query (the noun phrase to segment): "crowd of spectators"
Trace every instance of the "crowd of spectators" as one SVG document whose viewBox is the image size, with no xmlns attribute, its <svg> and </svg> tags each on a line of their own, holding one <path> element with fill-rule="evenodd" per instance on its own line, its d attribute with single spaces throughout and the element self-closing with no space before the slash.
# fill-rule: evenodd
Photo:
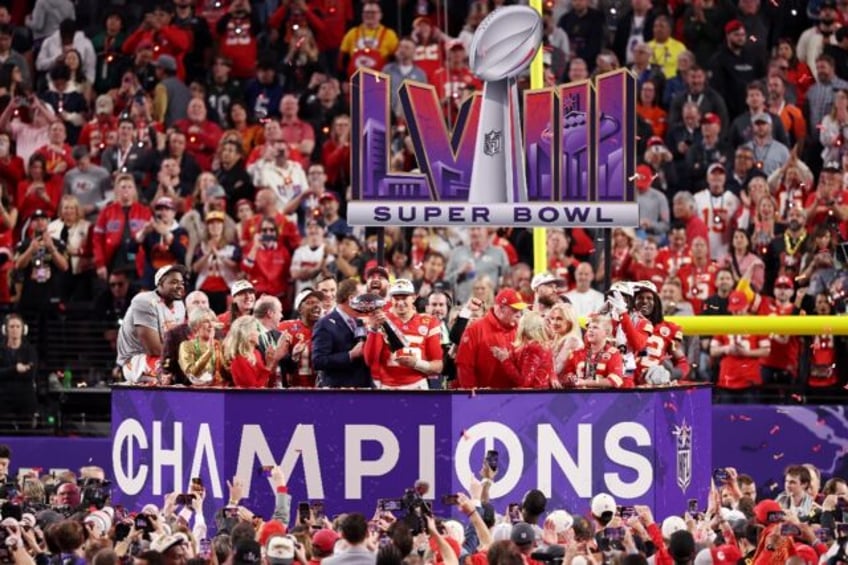
<svg viewBox="0 0 848 565">
<path fill-rule="evenodd" d="M 372 517 L 338 508 L 333 501 L 299 501 L 294 512 L 284 473 L 279 467 L 270 468 L 268 482 L 273 487 L 274 513 L 265 514 L 244 502 L 245 488 L 236 477 L 229 484 L 227 505 L 206 504 L 207 491 L 200 478 L 192 478 L 190 492 L 167 494 L 162 503 L 129 508 L 111 503 L 109 485 L 100 467 L 88 466 L 78 472 L 63 469 L 41 476 L 27 468 L 12 476 L 9 449 L 0 445 L 0 480 L 5 498 L 0 525 L 0 552 L 4 562 L 19 565 L 91 564 L 174 565 L 230 564 L 235 565 L 398 565 L 402 564 L 539 565 L 546 563 L 569 565 L 673 565 L 835 565 L 846 561 L 848 538 L 844 517 L 848 503 L 848 483 L 838 476 L 825 479 L 812 464 L 786 466 L 783 489 L 776 483 L 771 491 L 733 468 L 716 469 L 707 500 L 690 499 L 684 509 L 656 518 L 649 505 L 622 506 L 608 493 L 597 493 L 586 508 L 579 502 L 556 509 L 539 489 L 529 490 L 518 503 L 490 499 L 489 491 L 498 474 L 485 464 L 477 477 L 469 477 L 469 492 L 434 497 L 427 482 L 419 481 L 399 497 L 374 500 L 376 509 Z"/>
<path fill-rule="evenodd" d="M 432 83 L 450 125 L 464 99 L 482 86 L 468 68 L 468 48 L 477 24 L 502 1 L 439 2 L 186 0 L 112 4 L 91 1 L 37 0 L 31 10 L 18 1 L 0 7 L 0 307 L 8 309 L 0 368 L 3 386 L 16 388 L 11 410 L 30 409 L 34 378 L 44 367 L 55 322 L 75 317 L 105 325 L 98 341 L 116 352 L 115 381 L 200 386 L 430 388 L 434 386 L 513 388 L 630 387 L 689 380 L 714 382 L 726 401 L 752 400 L 763 383 L 789 395 L 812 389 L 840 391 L 847 373 L 840 336 L 684 336 L 664 316 L 720 314 L 830 315 L 845 311 L 848 220 L 846 133 L 848 125 L 848 8 L 831 0 L 809 3 L 709 0 L 679 2 L 560 0 L 543 4 L 545 80 L 549 87 L 625 66 L 637 77 L 639 227 L 613 229 L 610 258 L 597 243 L 603 234 L 580 228 L 547 230 L 547 264 L 532 269 L 532 235 L 525 229 L 351 228 L 344 218 L 350 191 L 349 75 L 363 66 L 388 73 L 394 93 L 406 78 Z M 417 166 L 402 114 L 395 104 L 391 167 L 409 171 Z M 592 316 L 584 336 L 577 322 L 580 316 Z"/>
</svg>

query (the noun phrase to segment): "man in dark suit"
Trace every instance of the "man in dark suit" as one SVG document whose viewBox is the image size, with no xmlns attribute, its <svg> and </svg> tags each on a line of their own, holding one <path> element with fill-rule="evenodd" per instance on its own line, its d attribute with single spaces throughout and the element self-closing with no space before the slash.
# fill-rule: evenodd
<svg viewBox="0 0 848 565">
<path fill-rule="evenodd" d="M 339 284 L 337 295 L 337 307 L 317 322 L 312 332 L 312 364 L 318 374 L 317 385 L 323 388 L 345 388 L 349 387 L 372 388 L 373 382 L 371 374 L 363 359 L 363 352 L 365 333 L 365 327 L 358 318 L 358 314 L 349 306 L 349 301 L 357 292 L 357 282 L 351 279 L 346 279 Z"/>
</svg>

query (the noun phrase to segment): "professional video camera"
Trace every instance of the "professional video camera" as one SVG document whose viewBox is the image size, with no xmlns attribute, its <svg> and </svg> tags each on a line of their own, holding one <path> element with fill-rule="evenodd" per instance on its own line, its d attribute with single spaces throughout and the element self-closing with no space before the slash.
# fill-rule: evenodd
<svg viewBox="0 0 848 565">
<path fill-rule="evenodd" d="M 380 499 L 378 502 L 378 507 L 380 511 L 391 512 L 400 512 L 405 514 L 403 519 L 413 536 L 427 531 L 426 518 L 432 515 L 432 509 L 430 504 L 422 498 L 421 494 L 417 488 L 410 488 L 405 490 L 403 497 L 396 499 Z"/>
<path fill-rule="evenodd" d="M 88 477 L 90 478 L 80 479 L 77 484 L 80 489 L 81 501 L 82 507 L 87 508 L 94 506 L 99 510 L 108 504 L 109 499 L 111 495 L 111 482 L 108 480 L 103 480 L 96 478 Z"/>
</svg>

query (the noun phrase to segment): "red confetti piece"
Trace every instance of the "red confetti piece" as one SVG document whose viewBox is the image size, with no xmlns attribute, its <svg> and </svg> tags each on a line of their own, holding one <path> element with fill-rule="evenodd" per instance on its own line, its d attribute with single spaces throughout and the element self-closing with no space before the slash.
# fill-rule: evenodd
<svg viewBox="0 0 848 565">
<path fill-rule="evenodd" d="M 467 440 L 471 439 L 470 433 L 469 435 L 467 432 L 467 430 L 463 429 L 461 433 L 461 436 L 463 440 Z"/>
<path fill-rule="evenodd" d="M 785 453 L 781 452 L 773 455 L 773 459 L 776 461 L 783 458 Z"/>
<path fill-rule="evenodd" d="M 811 448 L 814 453 L 817 453 L 821 451 L 822 447 L 822 445 L 821 444 L 817 444 Z"/>
<path fill-rule="evenodd" d="M 803 397 L 801 395 L 797 394 L 793 394 L 792 396 L 791 394 L 791 398 L 799 403 L 803 401 Z"/>
<path fill-rule="evenodd" d="M 818 418 L 816 422 L 816 425 L 820 426 L 824 426 L 826 423 L 826 422 L 824 418 Z"/>
<path fill-rule="evenodd" d="M 778 7 L 779 5 L 779 4 L 778 0 L 770 0 L 773 6 Z"/>
<path fill-rule="evenodd" d="M 670 410 L 676 413 L 677 412 L 677 408 L 675 404 L 670 402 L 663 403 L 665 408 Z"/>
<path fill-rule="evenodd" d="M 769 435 L 774 435 L 778 433 L 780 430 L 780 426 L 778 425 L 776 425 L 772 427 L 769 433 L 771 434 Z"/>
<path fill-rule="evenodd" d="M 751 417 L 744 415 L 739 415 L 739 419 L 742 421 L 749 422 L 753 419 Z"/>
</svg>

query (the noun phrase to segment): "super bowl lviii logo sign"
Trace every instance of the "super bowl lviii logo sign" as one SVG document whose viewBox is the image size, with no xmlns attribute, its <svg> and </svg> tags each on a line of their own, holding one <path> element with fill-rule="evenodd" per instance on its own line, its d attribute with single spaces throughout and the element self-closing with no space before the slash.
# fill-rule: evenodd
<svg viewBox="0 0 848 565">
<path fill-rule="evenodd" d="M 472 71 L 484 81 L 484 90 L 464 100 L 452 132 L 446 127 L 440 97 L 432 85 L 407 81 L 399 88 L 399 99 L 419 170 L 407 172 L 390 170 L 392 85 L 387 75 L 361 69 L 352 77 L 352 200 L 348 206 L 348 222 L 357 225 L 417 225 L 566 226 L 605 227 L 638 225 L 638 212 L 632 180 L 635 167 L 635 80 L 626 69 L 599 76 L 595 80 L 524 92 L 523 101 L 518 98 L 517 77 L 527 69 L 541 42 L 542 23 L 538 13 L 526 6 L 506 6 L 491 13 L 478 27 L 471 46 L 470 63 Z"/>
</svg>

